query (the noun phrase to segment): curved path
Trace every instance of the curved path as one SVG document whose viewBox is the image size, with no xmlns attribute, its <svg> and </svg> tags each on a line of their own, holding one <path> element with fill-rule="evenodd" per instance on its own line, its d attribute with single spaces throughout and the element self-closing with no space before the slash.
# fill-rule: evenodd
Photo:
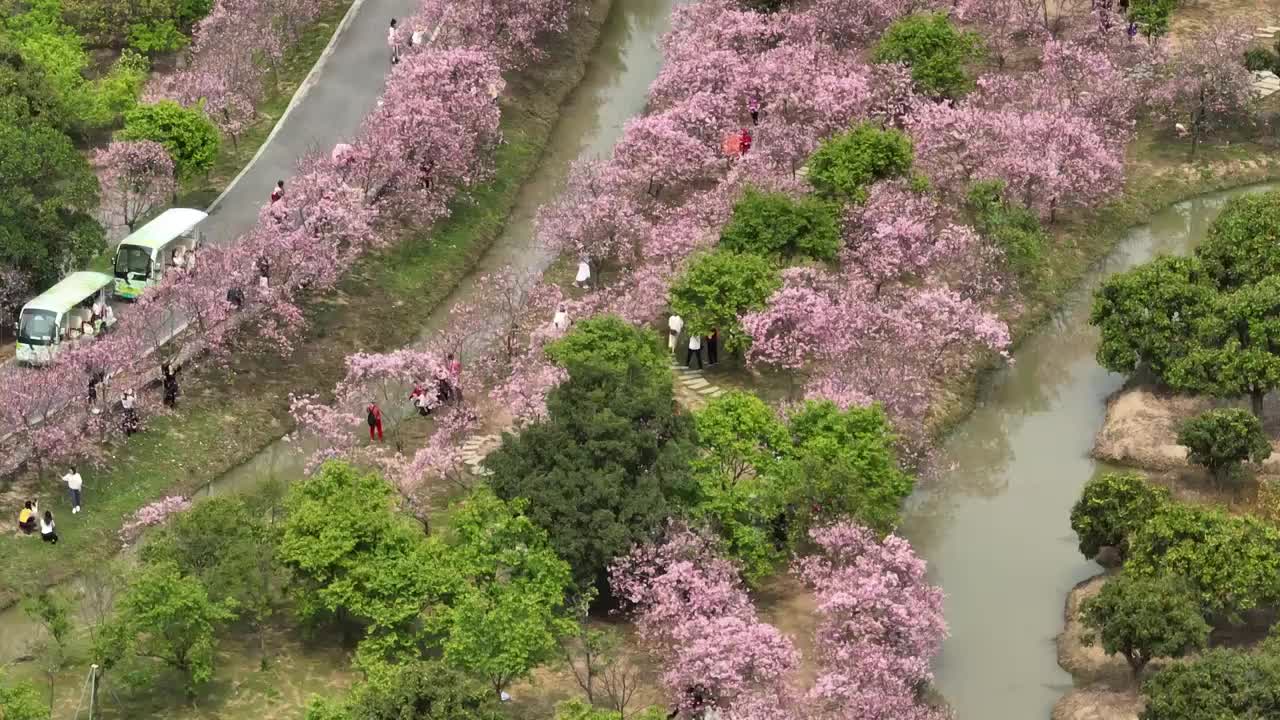
<svg viewBox="0 0 1280 720">
<path fill-rule="evenodd" d="M 392 17 L 404 18 L 416 10 L 418 0 L 354 0 L 322 55 L 298 89 L 285 112 L 255 156 L 209 208 L 210 216 L 202 225 L 208 242 L 222 244 L 233 241 L 253 227 L 277 180 L 286 180 L 286 190 L 298 159 L 312 151 L 329 152 L 335 144 L 350 140 L 357 132 L 364 118 L 372 111 L 384 87 L 389 65 L 386 29 Z"/>
</svg>

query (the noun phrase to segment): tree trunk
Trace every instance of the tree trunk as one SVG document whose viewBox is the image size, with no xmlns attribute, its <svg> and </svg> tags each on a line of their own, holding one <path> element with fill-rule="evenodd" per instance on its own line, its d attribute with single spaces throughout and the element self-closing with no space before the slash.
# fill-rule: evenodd
<svg viewBox="0 0 1280 720">
<path fill-rule="evenodd" d="M 1263 403 L 1266 393 L 1264 390 L 1256 390 L 1250 393 L 1251 407 L 1253 413 L 1261 422 L 1263 414 Z"/>
</svg>

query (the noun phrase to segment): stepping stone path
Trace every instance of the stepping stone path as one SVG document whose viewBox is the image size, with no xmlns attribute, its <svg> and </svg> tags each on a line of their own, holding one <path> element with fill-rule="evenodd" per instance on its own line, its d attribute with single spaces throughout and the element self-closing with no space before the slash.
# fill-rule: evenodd
<svg viewBox="0 0 1280 720">
<path fill-rule="evenodd" d="M 1259 71 L 1253 73 L 1254 77 L 1253 91 L 1255 96 L 1260 99 L 1280 91 L 1280 78 L 1274 73 L 1270 71 Z"/>
<path fill-rule="evenodd" d="M 685 404 L 703 404 L 709 399 L 723 395 L 726 391 L 707 380 L 701 369 L 695 370 L 673 361 L 671 367 L 676 376 L 677 382 L 685 391 L 685 395 L 693 401 Z"/>
<path fill-rule="evenodd" d="M 472 475 L 483 476 L 491 475 L 492 471 L 483 466 L 483 460 L 486 454 L 495 448 L 501 441 L 501 435 L 479 435 L 470 437 L 462 445 L 462 457 L 464 463 Z"/>
<path fill-rule="evenodd" d="M 1280 26 L 1265 26 L 1257 29 L 1252 37 L 1259 38 L 1274 38 L 1277 33 L 1280 32 Z"/>
</svg>

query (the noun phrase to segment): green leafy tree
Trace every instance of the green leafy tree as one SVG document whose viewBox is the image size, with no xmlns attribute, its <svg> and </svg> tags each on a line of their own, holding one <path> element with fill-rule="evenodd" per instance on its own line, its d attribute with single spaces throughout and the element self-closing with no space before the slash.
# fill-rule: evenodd
<svg viewBox="0 0 1280 720">
<path fill-rule="evenodd" d="M 327 462 L 316 475 L 292 485 L 285 501 L 285 514 L 280 530 L 279 559 L 294 574 L 290 588 L 298 615 L 307 622 L 336 620 L 346 632 L 353 625 L 364 630 L 363 658 L 390 658 L 416 653 L 422 640 L 419 620 L 433 577 L 426 539 L 413 521 L 392 509 L 393 489 L 377 474 L 359 472 L 345 463 Z"/>
<path fill-rule="evenodd" d="M 1122 560 L 1128 555 L 1130 538 L 1170 501 L 1167 489 L 1149 483 L 1139 475 L 1131 473 L 1109 473 L 1092 478 L 1084 487 L 1081 498 L 1073 506 L 1070 517 L 1071 527 L 1078 534 L 1080 551 L 1088 560 L 1096 557 L 1103 547 L 1114 547 Z"/>
<path fill-rule="evenodd" d="M 216 128 L 199 108 L 185 108 L 172 101 L 165 100 L 152 104 L 139 106 L 125 113 L 125 127 L 118 134 L 118 138 L 124 140 L 152 140 L 164 145 L 174 160 L 175 172 L 179 179 L 189 179 L 210 170 L 216 158 L 220 141 Z"/>
<path fill-rule="evenodd" d="M 197 503 L 190 511 L 176 515 L 152 536 L 142 550 L 141 557 L 147 563 L 173 562 L 183 573 L 199 578 L 214 601 L 227 603 L 234 608 L 240 618 L 249 620 L 257 628 L 260 643 L 265 642 L 262 626 L 272 611 L 274 596 L 274 580 L 278 569 L 273 538 L 262 514 L 238 497 L 216 497 Z"/>
<path fill-rule="evenodd" d="M 1100 641 L 1102 648 L 1109 654 L 1123 654 L 1136 679 L 1153 657 L 1179 657 L 1205 647 L 1211 629 L 1203 617 L 1195 597 L 1180 581 L 1166 577 L 1152 578 L 1135 578 L 1125 572 L 1107 581 L 1099 593 L 1082 603 L 1081 614 L 1083 624 L 1092 633 L 1087 642 Z"/>
<path fill-rule="evenodd" d="M 198 578 L 183 575 L 177 565 L 169 562 L 142 566 L 120 599 L 115 615 L 102 633 L 98 654 L 104 661 L 104 667 L 109 669 L 123 660 L 157 661 L 183 675 L 189 697 L 194 698 L 202 685 L 210 680 L 214 672 L 216 651 L 215 638 L 218 628 L 235 617 L 227 604 L 214 602 Z"/>
<path fill-rule="evenodd" d="M 1179 431 L 1176 442 L 1188 448 L 1190 461 L 1209 470 L 1220 484 L 1238 473 L 1243 462 L 1261 462 L 1271 455 L 1271 446 L 1256 415 L 1241 409 L 1230 408 L 1207 411 L 1183 423 Z"/>
<path fill-rule="evenodd" d="M 1168 32 L 1170 20 L 1177 4 L 1174 0 L 1131 0 L 1129 5 L 1128 16 L 1131 21 L 1137 23 L 1140 30 L 1150 41 L 1164 35 Z"/>
<path fill-rule="evenodd" d="M 0 30 L 0 86 L 6 89 L 0 96 L 0 116 L 9 117 L 41 123 L 65 133 L 73 127 L 75 119 L 69 116 L 66 107 L 41 66 L 24 58 L 20 49 L 9 32 Z"/>
<path fill-rule="evenodd" d="M 340 700 L 318 698 L 308 708 L 304 720 L 501 720 L 505 717 L 492 693 L 482 684 L 465 674 L 437 661 L 419 661 L 373 667 L 365 680 L 354 687 L 347 698 Z"/>
<path fill-rule="evenodd" d="M 48 720 L 51 716 L 49 707 L 42 702 L 38 691 L 31 683 L 23 681 L 3 682 L 4 678 L 0 675 L 0 717 L 4 720 Z"/>
<path fill-rule="evenodd" d="M 883 129 L 865 122 L 847 131 L 824 140 L 808 161 L 807 179 L 818 191 L 829 197 L 860 203 L 865 201 L 869 187 L 878 180 L 906 175 L 910 172 L 914 155 L 911 138 L 897 129 Z"/>
<path fill-rule="evenodd" d="M 1160 378 L 1172 363 L 1188 354 L 1194 346 L 1193 336 L 1200 323 L 1212 314 L 1215 295 L 1199 260 L 1194 258 L 1162 257 L 1128 271 L 1116 274 L 1107 279 L 1095 293 L 1089 322 L 1100 329 L 1100 338 L 1096 357 L 1099 364 L 1115 372 L 1133 374 L 1147 368 Z"/>
<path fill-rule="evenodd" d="M 838 209 L 833 205 L 811 196 L 795 198 L 784 193 L 762 192 L 749 186 L 734 206 L 731 217 L 721 233 L 719 245 L 731 251 L 749 253 L 779 259 L 788 259 L 799 256 L 828 261 L 834 260 L 841 244 Z"/>
<path fill-rule="evenodd" d="M 694 258 L 670 289 L 673 311 L 684 319 L 686 332 L 706 336 L 714 329 L 718 329 L 725 348 L 734 351 L 745 348 L 749 341 L 738 320 L 739 316 L 749 311 L 763 309 L 770 296 L 782 285 L 779 271 L 765 258 L 755 254 L 718 250 Z"/>
<path fill-rule="evenodd" d="M 1148 678 L 1142 686 L 1146 701 L 1140 720 L 1193 720 L 1258 719 L 1280 717 L 1280 693 L 1275 692 L 1280 685 L 1280 659 L 1268 653 L 1248 653 L 1237 650 L 1213 649 L 1193 660 L 1175 662 Z"/>
<path fill-rule="evenodd" d="M 1036 214 L 1020 204 L 1008 202 L 1004 195 L 1004 183 L 1000 181 L 984 181 L 973 184 L 967 199 L 967 206 L 973 218 L 975 228 L 1000 252 L 1002 263 L 1011 274 L 1024 281 L 1033 281 L 1040 276 L 1044 268 L 1044 251 L 1048 244 L 1047 237 Z"/>
<path fill-rule="evenodd" d="M 1171 363 L 1163 378 L 1176 390 L 1207 394 L 1221 398 L 1249 397 L 1254 415 L 1261 417 L 1265 395 L 1280 385 L 1280 314 L 1280 277 L 1272 277 L 1216 297 L 1211 315 L 1198 324 L 1191 349 Z"/>
<path fill-rule="evenodd" d="M 98 202 L 98 183 L 83 156 L 74 148 L 66 135 L 36 118 L 16 114 L 17 108 L 11 104 L 0 107 L 0 186 L 6 187 L 4 203 L 0 203 L 0 266 L 12 266 L 31 273 L 35 284 L 41 286 L 52 284 L 67 267 L 81 266 L 105 247 L 103 229 L 91 214 Z"/>
<path fill-rule="evenodd" d="M 781 513 L 784 502 L 781 486 L 774 471 L 780 461 L 792 452 L 791 438 L 786 426 L 771 408 L 752 393 L 733 391 L 711 401 L 695 417 L 702 452 L 693 462 L 700 495 L 689 510 L 693 518 L 720 538 L 725 553 L 739 562 L 748 581 L 755 583 L 773 570 L 781 554 L 774 537 L 774 526 Z"/>
<path fill-rule="evenodd" d="M 607 590 L 605 571 L 609 563 L 658 528 L 692 492 L 689 464 L 694 452 L 696 432 L 691 418 L 679 411 L 674 399 L 670 373 L 653 371 L 637 362 L 624 371 L 588 365 L 570 367 L 570 378 L 548 394 L 548 419 L 530 425 L 517 435 L 504 435 L 503 444 L 486 458 L 491 488 L 503 499 L 522 497 L 530 501 L 524 513 L 547 533 L 555 553 L 570 564 L 578 588 Z"/>
<path fill-rule="evenodd" d="M 978 34 L 958 30 L 944 13 L 920 13 L 901 18 L 890 25 L 872 50 L 872 61 L 876 63 L 903 63 L 910 67 L 913 81 L 924 94 L 937 97 L 958 98 L 973 88 L 973 80 L 965 69 L 965 64 L 978 58 L 981 53 L 981 43 Z"/>
<path fill-rule="evenodd" d="M 56 592 L 44 591 L 26 599 L 23 603 L 23 612 L 43 630 L 45 637 L 35 648 L 40 656 L 48 684 L 48 694 L 49 712 L 53 712 L 55 700 L 57 678 L 67 659 L 67 642 L 70 638 L 72 624 L 70 615 L 71 605 L 66 597 Z M 5 717 L 0 713 L 0 720 Z"/>
<path fill-rule="evenodd" d="M 575 323 L 565 336 L 547 345 L 545 351 L 548 357 L 557 364 L 567 369 L 582 365 L 590 365 L 622 370 L 635 363 L 647 371 L 665 372 L 669 361 L 657 337 L 652 331 L 638 327 L 613 314 L 594 317 Z"/>
<path fill-rule="evenodd" d="M 901 469 L 894 447 L 896 439 L 890 421 L 879 405 L 841 410 L 829 401 L 808 401 L 788 419 L 794 447 L 792 455 L 778 470 L 788 503 L 787 527 L 793 542 L 803 542 L 811 527 L 838 519 L 852 517 L 862 524 L 883 532 L 891 531 L 899 521 L 901 504 L 914 488 L 914 479 Z"/>
<path fill-rule="evenodd" d="M 694 416 L 700 444 L 703 451 L 693 465 L 698 472 L 711 475 L 726 484 L 731 484 L 749 476 L 762 474 L 791 451 L 792 441 L 787 427 L 772 408 L 753 393 L 734 390 L 712 400 Z"/>
<path fill-rule="evenodd" d="M 448 535 L 432 539 L 433 565 L 439 577 L 431 589 L 435 599 L 428 615 L 428 627 L 440 636 L 445 662 L 478 677 L 485 678 L 497 696 L 512 682 L 526 676 L 533 668 L 555 656 L 560 637 L 574 630 L 564 608 L 565 593 L 572 581 L 570 566 L 553 553 L 546 534 L 523 514 L 524 500 L 502 501 L 486 489 L 480 489 L 454 509 Z"/>
<path fill-rule="evenodd" d="M 1207 614 L 1220 612 L 1231 618 L 1238 617 L 1241 612 L 1280 601 L 1280 529 L 1257 518 L 1228 516 L 1220 511 L 1166 503 L 1130 538 L 1130 556 L 1125 569 L 1139 577 L 1152 578 L 1168 573 L 1184 580 L 1197 595 L 1202 610 Z"/>
</svg>

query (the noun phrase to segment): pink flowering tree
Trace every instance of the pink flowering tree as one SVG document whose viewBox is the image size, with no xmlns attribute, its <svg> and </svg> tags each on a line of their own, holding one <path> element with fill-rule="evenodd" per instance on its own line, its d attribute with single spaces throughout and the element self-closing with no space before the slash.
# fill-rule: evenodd
<svg viewBox="0 0 1280 720">
<path fill-rule="evenodd" d="M 567 30 L 570 19 L 576 15 L 585 13 L 589 6 L 580 0 L 535 0 L 520 2 L 513 0 L 463 0 L 459 2 L 445 2 L 441 0 L 427 0 L 411 23 L 411 27 L 428 31 L 439 26 L 441 30 L 437 42 L 446 46 L 477 47 L 494 54 L 505 69 L 519 68 L 529 61 L 539 60 L 544 56 L 542 43 L 547 37 Z"/>
<path fill-rule="evenodd" d="M 166 521 L 170 516 L 187 511 L 191 506 L 191 500 L 181 496 L 169 496 L 143 506 L 133 513 L 125 522 L 120 529 L 118 534 L 122 545 L 126 547 L 133 544 L 147 528 L 158 526 Z"/>
<path fill-rule="evenodd" d="M 793 692 L 787 680 L 798 664 L 799 656 L 789 639 L 775 628 L 759 620 L 739 576 L 737 568 L 716 554 L 709 541 L 693 532 L 673 525 L 663 543 L 638 547 L 614 564 L 609 572 L 614 593 L 633 609 L 640 637 L 664 660 L 663 684 L 683 717 L 694 718 L 713 706 L 732 718 L 756 719 L 793 717 Z"/>
<path fill-rule="evenodd" d="M 94 162 L 102 168 L 103 206 L 109 217 L 128 228 L 129 232 L 135 231 L 138 221 L 166 203 L 174 191 L 174 164 L 165 147 L 155 141 L 117 141 L 94 153 Z"/>
<path fill-rule="evenodd" d="M 821 672 L 808 696 L 816 717 L 878 717 L 911 718 L 945 717 L 919 701 L 919 692 L 932 677 L 930 664 L 948 633 L 942 611 L 942 592 L 925 581 L 925 563 L 916 556 L 907 541 L 893 534 L 881 540 L 871 530 L 846 522 L 810 531 L 819 553 L 796 559 L 792 571 L 814 592 L 819 620 L 815 638 Z"/>
<path fill-rule="evenodd" d="M 1154 92 L 1153 102 L 1161 116 L 1170 122 L 1182 124 L 1191 135 L 1193 155 L 1198 149 L 1199 142 L 1205 134 L 1214 130 L 1249 121 L 1253 112 L 1252 75 L 1243 64 L 1243 51 L 1249 41 L 1250 29 L 1232 21 L 1217 24 L 1181 45 L 1160 72 L 1160 81 Z"/>
</svg>

